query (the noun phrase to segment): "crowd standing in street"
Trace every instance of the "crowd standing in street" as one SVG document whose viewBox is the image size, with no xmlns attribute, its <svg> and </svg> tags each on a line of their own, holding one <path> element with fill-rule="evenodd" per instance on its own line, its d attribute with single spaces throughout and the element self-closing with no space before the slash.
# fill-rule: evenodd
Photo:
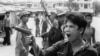
<svg viewBox="0 0 100 56">
<path fill-rule="evenodd" d="M 98 56 L 100 47 L 100 43 L 96 43 L 95 38 L 95 28 L 91 26 L 92 19 L 93 15 L 88 13 L 84 14 L 80 13 L 64 12 L 60 14 L 58 14 L 54 12 L 50 12 L 50 15 L 47 16 L 45 12 L 43 11 L 29 12 L 31 11 L 24 11 L 15 15 L 15 16 L 17 20 L 17 25 L 14 26 L 14 25 L 9 18 L 11 14 L 10 13 L 12 12 L 7 12 L 2 15 L 0 15 L 0 33 L 5 32 L 5 36 L 2 38 L 4 38 L 3 45 L 11 45 L 10 37 L 13 32 L 12 30 L 16 28 L 18 28 L 21 30 L 17 30 L 16 43 L 15 52 L 15 56 L 28 56 L 29 52 L 30 53 L 34 56 Z M 35 30 L 33 33 L 31 30 L 27 24 L 27 23 L 30 19 L 30 18 L 34 20 L 34 25 L 36 25 L 31 27 L 34 28 L 35 28 Z M 36 38 L 41 38 L 42 40 L 41 44 L 42 44 L 43 47 L 41 48 L 40 49 L 36 42 Z M 29 34 L 25 34 L 29 32 L 32 32 Z M 13 26 L 9 25 L 12 24 Z M 31 49 L 29 48 L 30 46 L 31 48 Z M 34 33 L 36 34 L 31 34 Z"/>
<path fill-rule="evenodd" d="M 32 48 L 34 52 L 34 55 L 37 56 L 98 56 L 97 53 L 96 49 L 95 49 L 86 41 L 84 41 L 83 37 L 82 39 L 83 35 L 83 34 L 87 24 L 87 21 L 85 20 L 83 15 L 79 13 L 71 13 L 67 15 L 66 18 L 67 19 L 63 25 L 62 24 L 63 28 L 62 28 L 64 32 L 64 36 L 65 35 L 63 40 L 57 42 L 51 46 L 45 49 L 40 49 L 38 45 L 37 45 L 35 41 L 35 37 L 34 36 L 27 36 L 25 40 L 26 40 L 27 44 L 31 43 L 32 41 Z M 29 38 L 31 37 L 31 39 Z"/>
</svg>

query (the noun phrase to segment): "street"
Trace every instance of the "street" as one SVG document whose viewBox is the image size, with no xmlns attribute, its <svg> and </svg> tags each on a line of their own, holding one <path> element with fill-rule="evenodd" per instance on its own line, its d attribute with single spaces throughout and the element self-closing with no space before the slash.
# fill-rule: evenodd
<svg viewBox="0 0 100 56">
<path fill-rule="evenodd" d="M 0 56 L 15 56 L 15 44 L 16 46 L 15 41 L 16 32 L 15 31 L 13 35 L 11 35 L 11 45 L 9 46 L 5 46 L 7 45 L 3 46 L 2 44 L 3 40 L 3 38 L 0 38 L 0 44 L 1 42 L 0 47 Z"/>
<path fill-rule="evenodd" d="M 16 41 L 15 43 L 16 39 L 15 41 L 16 37 L 16 30 L 11 36 L 11 45 L 9 46 L 2 46 L 4 45 L 0 44 L 0 56 L 15 56 L 15 49 L 16 43 L 15 45 Z M 94 26 L 96 30 L 96 35 L 95 33 L 96 37 L 96 41 L 100 41 L 100 24 L 99 26 L 100 22 L 100 17 L 94 17 L 93 20 L 92 26 Z M 39 38 L 35 39 L 39 41 L 36 41 L 40 47 L 42 47 L 41 44 L 42 39 Z M 0 43 L 2 43 L 3 39 L 1 37 L 0 39 Z M 29 56 L 33 56 L 31 55 L 29 54 Z"/>
</svg>

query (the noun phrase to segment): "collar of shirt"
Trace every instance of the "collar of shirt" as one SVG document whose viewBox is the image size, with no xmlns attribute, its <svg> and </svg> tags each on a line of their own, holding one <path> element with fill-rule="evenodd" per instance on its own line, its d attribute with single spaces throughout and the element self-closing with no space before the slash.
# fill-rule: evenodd
<svg viewBox="0 0 100 56">
<path fill-rule="evenodd" d="M 84 45 L 82 46 L 81 47 L 79 50 L 72 54 L 75 55 L 76 55 L 76 53 L 80 52 L 88 48 L 90 45 L 88 42 L 83 40 L 84 41 Z"/>
</svg>

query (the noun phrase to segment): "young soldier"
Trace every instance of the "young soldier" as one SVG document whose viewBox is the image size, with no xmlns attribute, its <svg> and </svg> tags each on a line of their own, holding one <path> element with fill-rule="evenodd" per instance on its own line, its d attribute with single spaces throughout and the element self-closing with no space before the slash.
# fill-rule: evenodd
<svg viewBox="0 0 100 56">
<path fill-rule="evenodd" d="M 96 50 L 94 49 L 90 46 L 89 46 L 87 42 L 86 42 L 82 39 L 82 35 L 86 26 L 87 23 L 84 19 L 83 15 L 78 13 L 70 13 L 67 17 L 66 16 L 67 20 L 63 25 L 64 36 L 65 34 L 64 38 L 65 39 L 58 42 L 46 49 L 40 49 L 36 44 L 35 39 L 36 38 L 32 37 L 33 45 L 32 45 L 34 52 L 35 56 L 97 56 Z M 29 43 L 32 41 L 28 38 L 26 38 L 28 44 Z"/>
<path fill-rule="evenodd" d="M 92 14 L 87 13 L 85 16 L 86 22 L 87 20 L 87 25 L 84 33 L 83 38 L 87 41 L 92 45 L 96 42 L 95 39 L 95 28 L 91 26 L 92 18 L 93 17 Z"/>
<path fill-rule="evenodd" d="M 29 47 L 26 43 L 25 41 L 25 37 L 28 35 L 23 33 L 19 32 L 18 31 L 16 39 L 16 43 L 15 56 L 28 56 L 28 51 Z M 29 13 L 28 12 L 24 13 L 26 12 L 23 12 L 20 18 L 21 22 L 20 23 L 17 27 L 21 28 L 28 29 L 27 25 L 26 25 L 28 21 L 29 17 Z"/>
</svg>

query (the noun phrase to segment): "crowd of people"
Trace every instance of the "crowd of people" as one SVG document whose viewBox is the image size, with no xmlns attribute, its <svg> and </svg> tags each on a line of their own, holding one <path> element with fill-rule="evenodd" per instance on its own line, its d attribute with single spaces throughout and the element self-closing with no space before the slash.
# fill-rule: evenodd
<svg viewBox="0 0 100 56">
<path fill-rule="evenodd" d="M 73 12 L 63 13 L 59 15 L 54 12 L 50 12 L 50 15 L 46 16 L 48 15 L 43 11 L 32 12 L 30 11 L 19 12 L 13 13 L 15 11 L 8 11 L 0 15 L 0 24 L 1 28 L 0 29 L 0 33 L 1 33 L 5 32 L 3 38 L 4 38 L 3 45 L 11 45 L 10 38 L 11 34 L 13 33 L 13 29 L 17 31 L 16 41 L 15 56 L 28 56 L 29 52 L 30 53 L 34 56 L 100 56 L 99 50 L 100 48 L 100 43 L 97 43 L 95 39 L 95 28 L 91 26 L 91 25 L 93 14 L 89 13 L 85 13 Z M 35 30 L 32 34 L 32 29 L 30 29 L 27 25 L 30 19 L 34 20 L 35 24 L 36 25 L 31 27 L 35 28 Z M 42 46 L 44 47 L 40 48 L 36 43 L 36 38 L 38 38 L 38 37 L 43 39 L 42 42 Z M 16 15 L 13 15 L 14 13 Z M 28 48 L 31 47 L 31 49 Z M 13 20 L 15 21 L 10 21 Z M 12 12 L 13 14 L 11 14 Z"/>
</svg>

